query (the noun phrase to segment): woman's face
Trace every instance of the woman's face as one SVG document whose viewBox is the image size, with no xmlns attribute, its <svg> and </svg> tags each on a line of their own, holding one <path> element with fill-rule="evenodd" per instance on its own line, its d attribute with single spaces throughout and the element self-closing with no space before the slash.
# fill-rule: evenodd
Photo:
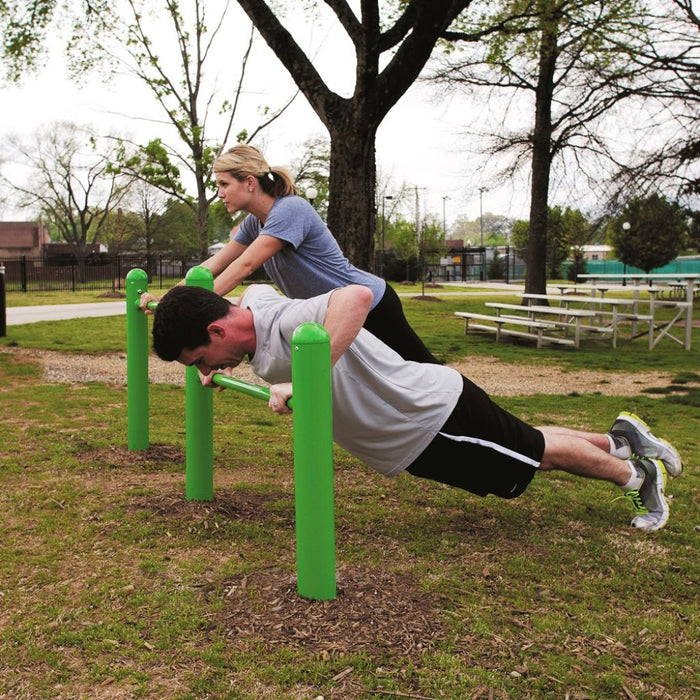
<svg viewBox="0 0 700 700">
<path fill-rule="evenodd" d="M 236 178 L 230 173 L 226 172 L 216 173 L 216 181 L 218 188 L 218 196 L 222 201 L 230 215 L 241 210 L 245 210 L 252 194 L 253 184 L 249 180 L 255 179 L 250 176 L 241 181 Z"/>
</svg>

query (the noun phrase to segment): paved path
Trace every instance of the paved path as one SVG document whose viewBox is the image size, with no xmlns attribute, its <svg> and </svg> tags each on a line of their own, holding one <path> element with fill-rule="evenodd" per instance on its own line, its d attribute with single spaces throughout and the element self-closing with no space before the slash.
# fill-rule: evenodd
<svg viewBox="0 0 700 700">
<path fill-rule="evenodd" d="M 105 302 L 9 307 L 6 311 L 6 322 L 8 326 L 43 321 L 49 321 L 91 317 L 113 316 L 125 314 L 125 300 L 110 302 Z M 458 291 L 447 292 L 427 287 L 425 291 L 426 296 L 463 296 L 468 294 L 483 295 L 487 285 L 481 282 L 478 286 L 478 291 L 470 290 L 466 283 L 464 292 Z M 510 295 L 522 290 L 522 285 L 514 284 L 510 285 L 491 283 L 488 286 L 488 295 Z M 421 285 L 416 285 L 415 291 L 400 293 L 401 297 L 412 297 L 421 295 Z"/>
<path fill-rule="evenodd" d="M 82 303 L 70 304 L 11 307 L 6 310 L 7 326 L 50 320 L 60 320 L 89 317 L 109 316 L 125 314 L 125 301 L 112 302 Z"/>
</svg>

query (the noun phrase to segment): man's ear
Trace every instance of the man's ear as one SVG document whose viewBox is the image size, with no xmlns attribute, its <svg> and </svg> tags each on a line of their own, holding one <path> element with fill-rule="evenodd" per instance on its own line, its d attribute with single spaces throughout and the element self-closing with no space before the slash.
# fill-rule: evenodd
<svg viewBox="0 0 700 700">
<path fill-rule="evenodd" d="M 210 337 L 224 338 L 226 334 L 226 331 L 224 326 L 221 322 L 217 321 L 213 321 L 206 327 Z"/>
</svg>

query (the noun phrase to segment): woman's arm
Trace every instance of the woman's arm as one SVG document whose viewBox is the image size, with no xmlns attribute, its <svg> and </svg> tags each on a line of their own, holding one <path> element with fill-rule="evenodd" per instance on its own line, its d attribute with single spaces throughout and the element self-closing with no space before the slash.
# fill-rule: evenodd
<svg viewBox="0 0 700 700">
<path fill-rule="evenodd" d="M 247 246 L 231 239 L 225 246 L 212 256 L 201 263 L 201 265 L 209 269 L 215 277 L 228 267 L 234 261 L 246 250 Z"/>
<path fill-rule="evenodd" d="M 285 241 L 269 235 L 261 234 L 256 240 L 247 247 L 234 241 L 225 246 L 235 245 L 242 249 L 227 267 L 216 276 L 214 284 L 214 291 L 222 296 L 228 293 L 279 251 L 286 245 Z"/>
<path fill-rule="evenodd" d="M 215 254 L 201 263 L 200 265 L 210 270 L 215 278 L 246 251 L 247 246 L 240 243 L 233 239 Z M 149 292 L 145 292 L 140 299 L 140 306 L 141 310 L 148 314 L 154 313 L 147 308 L 147 304 L 152 301 L 159 301 L 159 298 Z M 238 228 L 238 225 L 231 230 L 231 235 L 234 235 Z M 235 283 L 231 288 L 221 294 L 225 294 L 236 286 Z M 186 284 L 184 279 L 177 283 L 180 285 Z"/>
</svg>

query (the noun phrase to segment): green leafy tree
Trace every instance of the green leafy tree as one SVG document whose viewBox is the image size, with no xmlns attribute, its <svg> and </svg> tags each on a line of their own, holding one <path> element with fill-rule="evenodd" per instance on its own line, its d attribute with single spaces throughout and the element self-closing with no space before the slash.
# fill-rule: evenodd
<svg viewBox="0 0 700 700">
<path fill-rule="evenodd" d="M 687 213 L 680 207 L 657 194 L 653 194 L 647 197 L 632 199 L 610 225 L 608 234 L 610 243 L 618 260 L 627 265 L 637 267 L 647 273 L 656 268 L 664 266 L 676 258 L 686 243 L 688 234 Z"/>
<path fill-rule="evenodd" d="M 515 250 L 517 256 L 522 259 L 526 259 L 529 236 L 529 221 L 525 220 L 517 220 L 513 222 L 511 237 L 511 243 Z"/>
<path fill-rule="evenodd" d="M 140 250 L 140 243 L 143 239 L 144 222 L 138 213 L 126 210 L 120 207 L 115 211 L 110 212 L 103 223 L 100 233 L 100 240 L 108 248 L 110 255 L 120 255 L 132 251 Z"/>
<path fill-rule="evenodd" d="M 17 81 L 28 72 L 36 69 L 43 54 L 45 31 L 52 21 L 57 2 L 53 0 L 1 0 L 0 5 L 0 32 L 2 36 L 2 45 L 1 52 L 6 80 Z"/>
<path fill-rule="evenodd" d="M 567 207 L 562 214 L 561 226 L 572 260 L 572 264 L 567 271 L 567 278 L 571 281 L 576 281 L 579 274 L 586 273 L 586 262 L 583 248 L 593 240 L 595 229 L 580 211 Z"/>
<path fill-rule="evenodd" d="M 480 241 L 480 227 L 478 219 L 476 220 L 471 220 L 464 217 L 457 217 L 454 222 L 451 228 L 453 238 L 460 239 L 466 243 L 467 240 Z"/>
<path fill-rule="evenodd" d="M 153 253 L 165 253 L 186 259 L 196 258 L 198 254 L 197 240 L 192 237 L 191 232 L 196 226 L 194 211 L 192 207 L 178 200 L 168 200 L 165 211 L 159 218 L 157 234 L 153 240 Z"/>
<path fill-rule="evenodd" d="M 411 277 L 410 271 L 411 267 L 415 262 L 418 256 L 418 242 L 416 236 L 415 222 L 410 222 L 401 217 L 396 217 L 388 228 L 392 248 L 395 253 L 397 260 L 403 263 L 405 271 L 404 279 L 408 281 Z"/>
<path fill-rule="evenodd" d="M 570 208 L 562 212 L 560 207 L 548 208 L 547 231 L 548 237 L 545 248 L 545 257 L 547 265 L 547 275 L 551 278 L 560 278 L 562 274 L 562 264 L 568 257 L 571 244 L 571 236 L 572 228 L 577 220 L 576 216 Z M 511 241 L 519 257 L 527 259 L 529 246 L 531 245 L 530 222 L 526 220 L 519 220 L 513 223 Z"/>
<path fill-rule="evenodd" d="M 441 222 L 436 215 L 427 214 L 422 218 L 418 240 L 419 254 L 427 259 L 431 259 L 438 255 L 444 248 L 444 234 Z"/>
<path fill-rule="evenodd" d="M 485 247 L 503 245 L 507 243 L 509 234 L 512 226 L 512 221 L 508 216 L 494 214 L 486 211 L 483 216 L 484 242 Z M 480 226 L 479 228 L 479 242 L 480 240 Z"/>
<path fill-rule="evenodd" d="M 234 219 L 228 212 L 222 202 L 217 200 L 210 206 L 208 219 L 209 229 L 209 238 L 212 242 L 216 241 L 224 243 L 228 242 L 230 238 L 230 232 L 234 225 Z"/>
</svg>

